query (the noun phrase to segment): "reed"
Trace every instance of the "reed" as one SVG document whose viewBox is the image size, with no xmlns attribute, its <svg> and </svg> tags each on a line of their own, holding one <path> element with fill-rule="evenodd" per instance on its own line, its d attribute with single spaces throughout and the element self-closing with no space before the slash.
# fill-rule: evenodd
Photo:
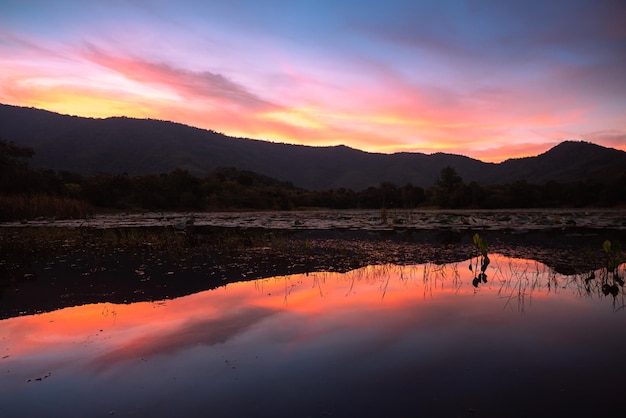
<svg viewBox="0 0 626 418">
<path fill-rule="evenodd" d="M 93 211 L 92 207 L 87 203 L 80 200 L 57 196 L 53 196 L 42 194 L 35 195 L 0 195 L 0 221 L 4 222 L 22 220 L 31 220 L 39 218 L 56 219 L 78 219 L 85 218 L 92 215 Z"/>
</svg>

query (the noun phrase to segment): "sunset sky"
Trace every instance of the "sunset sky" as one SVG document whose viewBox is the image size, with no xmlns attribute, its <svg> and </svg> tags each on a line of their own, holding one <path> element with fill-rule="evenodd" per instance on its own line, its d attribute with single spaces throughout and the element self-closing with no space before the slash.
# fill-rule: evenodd
<svg viewBox="0 0 626 418">
<path fill-rule="evenodd" d="M 159 1 L 139 0 L 2 0 L 0 7 L 0 103 L 36 107 L 67 114 L 96 117 L 125 116 L 171 120 L 232 135 L 307 145 L 346 145 L 371 152 L 450 152 L 496 162 L 512 157 L 536 155 L 567 139 L 582 140 L 626 150 L 626 4 L 623 0 L 538 0 L 467 1 L 388 0 L 384 1 L 302 0 Z"/>
</svg>

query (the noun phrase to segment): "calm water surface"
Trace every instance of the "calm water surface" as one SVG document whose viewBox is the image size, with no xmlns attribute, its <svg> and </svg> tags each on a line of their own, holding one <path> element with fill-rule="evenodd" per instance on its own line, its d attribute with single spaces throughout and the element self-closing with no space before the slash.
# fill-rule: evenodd
<svg viewBox="0 0 626 418">
<path fill-rule="evenodd" d="M 120 305 L 107 303 L 79 306 L 38 315 L 0 320 L 0 416 L 50 417 L 125 416 L 296 417 L 347 416 L 621 416 L 625 389 L 626 317 L 623 293 L 605 296 L 598 281 L 584 282 L 588 276 L 561 276 L 538 262 L 492 255 L 487 281 L 474 288 L 468 261 L 450 265 L 373 266 L 346 273 L 320 273 L 288 276 L 241 283 L 172 300 Z"/>
</svg>

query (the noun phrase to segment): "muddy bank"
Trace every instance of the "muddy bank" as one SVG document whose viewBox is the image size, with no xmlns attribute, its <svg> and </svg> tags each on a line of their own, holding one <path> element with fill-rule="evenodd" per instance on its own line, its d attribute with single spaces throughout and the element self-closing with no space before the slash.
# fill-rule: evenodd
<svg viewBox="0 0 626 418">
<path fill-rule="evenodd" d="M 174 227 L 182 230 L 189 224 L 202 227 L 257 228 L 276 230 L 364 230 L 368 231 L 415 230 L 458 230 L 531 231 L 539 230 L 544 231 L 574 228 L 607 229 L 626 230 L 626 215 L 623 209 L 550 209 L 488 210 L 435 210 L 419 209 L 359 210 L 348 210 L 272 211 L 241 212 L 160 213 L 156 212 L 100 214 L 86 219 L 59 220 L 42 218 L 28 221 L 0 223 L 0 228 L 6 227 L 51 226 L 65 228 L 74 228 L 85 227 L 100 229 L 147 227 Z"/>
</svg>

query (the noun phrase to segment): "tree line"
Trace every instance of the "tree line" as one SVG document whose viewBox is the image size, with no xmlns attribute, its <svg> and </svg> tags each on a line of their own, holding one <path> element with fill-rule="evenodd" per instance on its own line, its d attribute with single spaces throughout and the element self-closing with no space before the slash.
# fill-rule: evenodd
<svg viewBox="0 0 626 418">
<path fill-rule="evenodd" d="M 448 208 L 508 208 L 614 206 L 626 203 L 626 174 L 611 180 L 591 180 L 568 183 L 549 182 L 544 184 L 529 184 L 524 181 L 501 185 L 481 185 L 474 182 L 466 183 L 452 166 L 444 167 L 437 181 L 427 189 L 408 183 L 400 187 L 387 181 L 359 191 L 343 188 L 324 190 L 308 190 L 254 172 L 232 168 L 218 168 L 204 178 L 199 178 L 181 169 L 158 175 L 99 174 L 95 175 L 83 175 L 67 171 L 35 170 L 29 168 L 28 161 L 34 154 L 33 149 L 0 140 L 0 220 L 20 219 L 36 216 L 82 216 L 79 212 L 93 210 L 209 211 L 226 210 L 287 210 L 313 208 L 346 209 L 354 208 L 371 209 L 392 209 L 425 207 Z M 60 214 L 58 209 L 64 207 L 69 215 Z"/>
</svg>

